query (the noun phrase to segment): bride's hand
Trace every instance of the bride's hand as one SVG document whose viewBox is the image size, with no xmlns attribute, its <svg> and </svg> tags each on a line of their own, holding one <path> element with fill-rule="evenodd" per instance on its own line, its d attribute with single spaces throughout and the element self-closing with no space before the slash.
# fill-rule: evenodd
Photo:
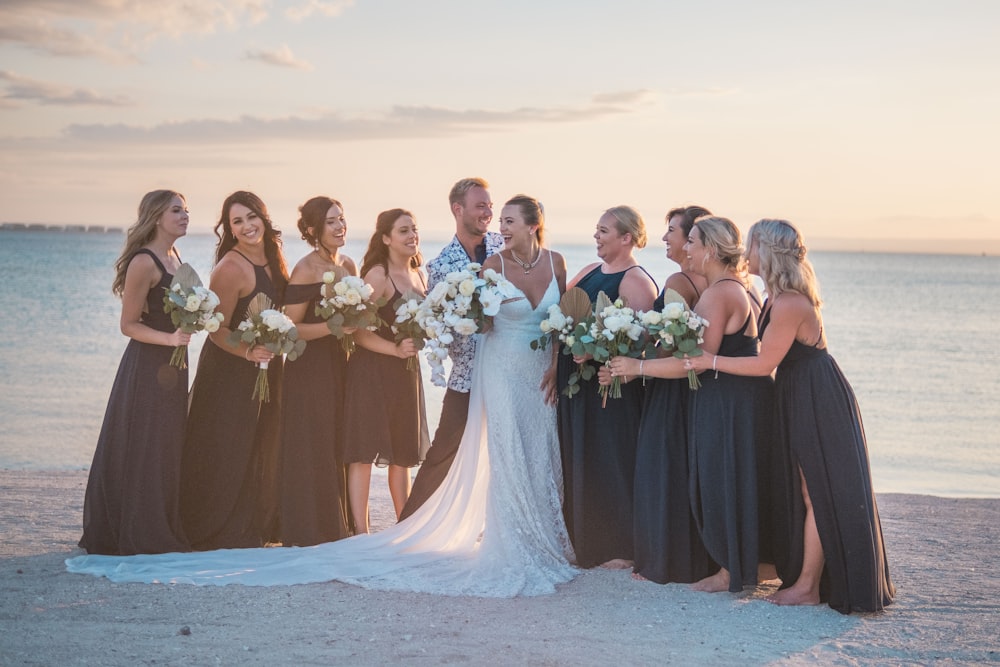
<svg viewBox="0 0 1000 667">
<path fill-rule="evenodd" d="M 573 355 L 573 359 L 576 364 L 581 364 L 593 358 L 589 353 L 584 355 Z"/>
<path fill-rule="evenodd" d="M 558 399 L 557 376 L 556 365 L 554 362 L 545 372 L 539 387 L 542 393 L 543 399 L 546 405 L 555 405 Z"/>
</svg>

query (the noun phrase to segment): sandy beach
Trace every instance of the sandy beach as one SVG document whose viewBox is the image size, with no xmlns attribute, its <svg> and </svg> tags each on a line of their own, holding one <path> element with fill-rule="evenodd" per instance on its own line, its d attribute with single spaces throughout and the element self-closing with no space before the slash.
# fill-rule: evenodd
<svg viewBox="0 0 1000 667">
<path fill-rule="evenodd" d="M 843 616 L 827 607 L 779 608 L 761 599 L 774 588 L 764 586 L 741 595 L 694 593 L 685 586 L 634 582 L 625 571 L 590 570 L 549 596 L 498 600 L 370 591 L 338 583 L 267 588 L 124 584 L 66 572 L 62 561 L 77 554 L 86 472 L 0 471 L 0 620 L 0 665 L 30 665 L 405 664 L 633 665 L 645 664 L 722 665 L 798 664 L 867 665 L 983 664 L 1000 662 L 1000 582 L 993 571 L 1000 537 L 1000 499 L 955 499 L 887 493 L 878 497 L 891 570 L 897 589 L 897 601 L 883 614 Z M 382 484 L 376 484 L 372 494 L 374 526 L 387 526 L 389 501 Z"/>
</svg>

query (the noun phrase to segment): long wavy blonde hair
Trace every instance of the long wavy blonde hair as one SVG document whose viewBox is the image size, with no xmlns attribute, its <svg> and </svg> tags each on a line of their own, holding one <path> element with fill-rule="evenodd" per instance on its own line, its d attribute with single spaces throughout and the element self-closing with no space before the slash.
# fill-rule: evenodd
<svg viewBox="0 0 1000 667">
<path fill-rule="evenodd" d="M 123 294 L 127 269 L 130 262 L 138 250 L 147 245 L 155 238 L 157 223 L 169 207 L 175 196 L 185 201 L 184 195 L 172 190 L 155 190 L 145 194 L 138 207 L 137 220 L 128 228 L 124 248 L 115 263 L 115 276 L 112 286 L 112 292 L 119 297 Z"/>
<path fill-rule="evenodd" d="M 807 249 L 803 239 L 796 227 L 786 220 L 774 219 L 762 219 L 755 223 L 748 232 L 749 246 L 756 243 L 760 276 L 764 282 L 769 296 L 773 297 L 785 292 L 796 292 L 803 295 L 818 309 L 822 303 L 819 292 L 819 287 L 812 264 L 807 257 Z"/>
</svg>

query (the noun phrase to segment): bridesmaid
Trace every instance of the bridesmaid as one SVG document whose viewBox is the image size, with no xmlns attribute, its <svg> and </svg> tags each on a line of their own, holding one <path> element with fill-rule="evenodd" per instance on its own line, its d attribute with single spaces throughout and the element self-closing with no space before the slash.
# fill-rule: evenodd
<svg viewBox="0 0 1000 667">
<path fill-rule="evenodd" d="M 603 408 L 596 376 L 580 383 L 580 391 L 571 398 L 563 398 L 557 402 L 565 489 L 564 514 L 579 566 L 585 568 L 601 565 L 612 568 L 631 568 L 633 556 L 633 485 L 636 445 L 642 405 L 641 383 L 623 383 L 621 399 L 609 399 Z M 581 287 L 593 302 L 602 290 L 612 301 L 622 297 L 634 310 L 648 310 L 657 296 L 657 286 L 647 271 L 638 265 L 633 253 L 646 245 L 645 224 L 640 214 L 629 206 L 616 206 L 605 211 L 599 219 L 594 236 L 600 261 L 585 266 L 566 287 Z M 559 354 L 558 387 L 564 388 L 579 361 L 594 362 Z"/>
<path fill-rule="evenodd" d="M 775 383 L 776 428 L 779 454 L 784 459 L 777 488 L 789 490 L 778 506 L 788 537 L 787 552 L 778 559 L 778 571 L 783 581 L 782 588 L 768 599 L 779 605 L 814 605 L 824 601 L 841 613 L 880 611 L 894 598 L 871 478 L 868 453 L 858 405 L 850 385 L 827 350 L 820 308 L 821 302 L 812 265 L 806 256 L 806 246 L 797 229 L 788 221 L 764 219 L 750 228 L 749 269 L 764 280 L 768 296 L 760 323 L 761 348 L 759 357 L 734 358 L 708 355 L 687 359 L 687 367 L 700 370 L 712 367 L 737 375 L 768 375 L 777 368 Z"/>
<path fill-rule="evenodd" d="M 357 330 L 354 335 L 358 347 L 349 360 L 347 371 L 347 393 L 345 405 L 345 462 L 348 466 L 348 486 L 349 504 L 356 532 L 369 533 L 368 504 L 372 464 L 388 467 L 388 482 L 397 520 L 410 492 L 410 468 L 420 464 L 429 446 L 429 439 L 420 369 L 408 370 L 406 359 L 417 354 L 417 346 L 411 338 L 395 343 L 391 325 L 395 319 L 395 302 L 407 293 L 426 294 L 426 285 L 421 267 L 418 229 L 412 213 L 398 208 L 380 212 L 361 267 L 362 278 L 374 288 L 374 297 L 387 299 L 378 313 L 385 323 L 378 331 Z"/>
<path fill-rule="evenodd" d="M 308 342 L 304 354 L 285 366 L 282 391 L 280 503 L 282 543 L 288 546 L 305 546 L 338 540 L 349 535 L 346 511 L 346 478 L 341 460 L 345 375 L 347 359 L 341 344 L 331 333 L 323 320 L 315 314 L 325 272 L 337 270 L 357 276 L 357 268 L 352 259 L 340 253 L 346 239 L 347 223 L 341 203 L 326 196 L 316 196 L 301 206 L 298 227 L 302 238 L 314 248 L 293 269 L 284 297 L 286 313 L 296 324 L 300 338 Z"/>
<path fill-rule="evenodd" d="M 744 585 L 756 585 L 760 550 L 760 504 L 758 482 L 759 458 L 771 439 L 770 424 L 771 378 L 745 378 L 723 373 L 706 373 L 701 377 L 702 387 L 689 396 L 688 452 L 691 508 L 699 533 L 711 559 L 721 569 L 695 583 L 693 589 L 708 592 L 740 592 Z M 756 295 L 750 290 L 744 265 L 740 232 L 730 220 L 714 216 L 696 219 L 686 244 L 689 269 L 705 278 L 708 284 L 694 310 L 709 323 L 702 348 L 708 355 L 751 356 L 757 355 L 756 318 L 760 308 Z M 611 360 L 612 376 L 633 376 L 642 373 L 651 377 L 680 378 L 687 376 L 683 360 L 674 357 L 641 361 L 617 356 Z"/>
<path fill-rule="evenodd" d="M 93 554 L 122 555 L 188 551 L 179 516 L 179 475 L 187 408 L 188 372 L 169 365 L 174 346 L 187 345 L 191 336 L 175 328 L 163 305 L 164 294 L 181 262 L 173 243 L 186 234 L 189 218 L 184 196 L 170 190 L 155 190 L 144 195 L 138 208 L 137 220 L 128 230 L 125 246 L 116 263 L 112 292 L 122 298 L 120 331 L 130 339 L 124 353 L 112 389 L 90 472 L 84 501 L 83 534 L 78 545 Z"/>
<path fill-rule="evenodd" d="M 715 570 L 701 540 L 691 512 L 688 489 L 689 466 L 688 459 L 687 417 L 689 390 L 686 379 L 651 378 L 647 381 L 637 443 L 634 489 L 634 520 L 635 560 L 632 578 L 664 584 L 670 582 L 692 583 L 705 577 Z M 686 244 L 695 219 L 711 213 L 700 205 L 672 209 L 666 216 L 667 229 L 662 238 L 666 245 L 666 257 L 682 268 L 665 279 L 664 289 L 653 304 L 653 310 L 663 310 L 665 290 L 671 289 L 681 295 L 688 306 L 694 307 L 708 285 L 705 277 L 692 271 L 688 265 Z"/>
<path fill-rule="evenodd" d="M 274 228 L 263 201 L 252 192 L 236 191 L 226 199 L 214 231 L 219 240 L 210 285 L 220 299 L 219 311 L 226 317 L 218 331 L 210 335 L 202 351 L 190 399 L 190 409 L 183 458 L 181 509 L 184 529 L 193 547 L 199 550 L 261 546 L 278 539 L 277 492 L 277 465 L 282 363 L 263 347 L 233 346 L 226 341 L 232 329 L 245 318 L 247 306 L 258 293 L 264 293 L 277 308 L 288 278 L 280 231 Z M 269 362 L 270 402 L 263 403 L 252 397 L 258 363 Z"/>
</svg>

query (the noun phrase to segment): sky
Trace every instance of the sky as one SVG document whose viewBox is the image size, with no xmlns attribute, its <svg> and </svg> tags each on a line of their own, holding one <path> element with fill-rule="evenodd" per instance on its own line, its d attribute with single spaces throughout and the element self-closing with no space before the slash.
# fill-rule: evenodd
<svg viewBox="0 0 1000 667">
<path fill-rule="evenodd" d="M 128 226 L 145 191 L 167 187 L 186 194 L 195 231 L 210 231 L 229 192 L 248 188 L 263 197 L 278 228 L 293 232 L 299 204 L 322 193 L 343 201 L 352 234 L 369 235 L 378 211 L 399 206 L 413 211 L 425 234 L 442 235 L 454 229 L 446 198 L 453 181 L 475 175 L 489 179 L 495 204 L 524 191 L 545 203 L 550 240 L 586 242 L 603 210 L 622 203 L 637 207 L 658 239 L 667 209 L 696 202 L 746 228 L 760 217 L 782 217 L 796 222 L 809 242 L 904 250 L 913 245 L 944 251 L 1000 250 L 1000 3 L 993 0 L 672 1 L 518 0 L 463 2 L 448 0 L 185 0 L 0 0 L 0 221 Z"/>
</svg>

